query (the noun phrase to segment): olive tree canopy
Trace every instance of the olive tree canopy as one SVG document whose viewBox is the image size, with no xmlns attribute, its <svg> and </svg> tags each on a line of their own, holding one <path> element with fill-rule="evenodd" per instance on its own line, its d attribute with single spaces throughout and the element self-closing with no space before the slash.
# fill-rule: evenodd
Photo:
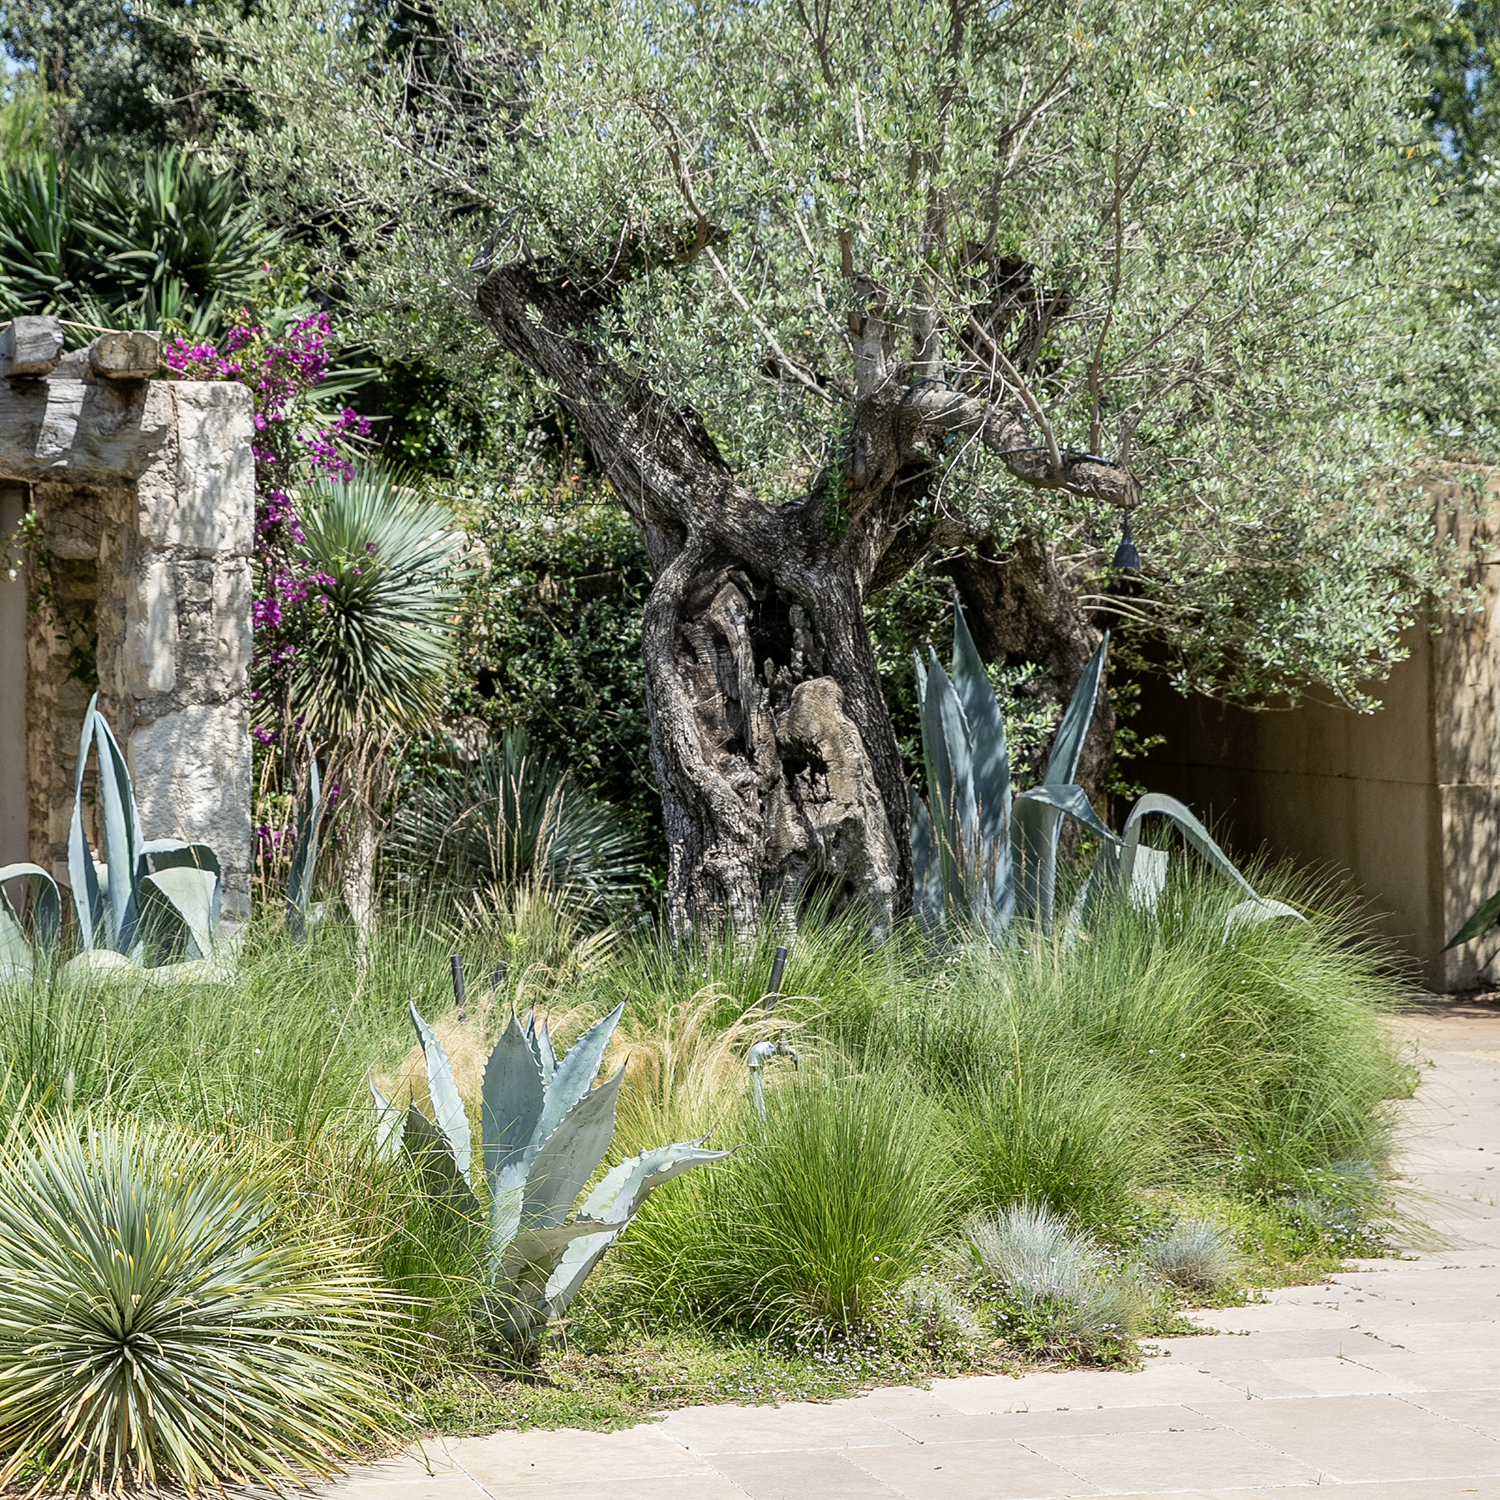
<svg viewBox="0 0 1500 1500">
<path fill-rule="evenodd" d="M 1429 508 L 1413 480 L 1424 443 L 1405 398 L 1442 326 L 1436 289 L 1451 230 L 1401 105 L 1414 94 L 1400 51 L 1349 0 L 989 0 L 529 0 L 427 0 L 390 12 L 305 0 L 268 0 L 228 32 L 226 83 L 252 89 L 267 129 L 216 138 L 290 218 L 319 228 L 331 269 L 371 336 L 395 348 L 472 362 L 482 323 L 531 375 L 530 398 L 562 405 L 643 533 L 657 578 L 643 622 L 648 702 L 671 851 L 670 910 L 680 926 L 707 909 L 750 924 L 766 898 L 793 900 L 809 879 L 829 879 L 888 917 L 910 888 L 905 784 L 864 621 L 863 600 L 938 549 L 964 553 L 991 643 L 1076 672 L 1111 610 L 1166 640 L 1183 682 L 1247 696 L 1320 683 L 1347 697 L 1399 653 L 1398 637 L 1441 575 Z M 1126 513 L 1147 563 L 1133 592 L 1111 592 L 1109 567 Z"/>
</svg>

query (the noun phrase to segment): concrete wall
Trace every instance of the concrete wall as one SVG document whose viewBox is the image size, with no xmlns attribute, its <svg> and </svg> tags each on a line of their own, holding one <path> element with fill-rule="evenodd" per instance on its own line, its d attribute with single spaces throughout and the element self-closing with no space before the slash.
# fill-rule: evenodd
<svg viewBox="0 0 1500 1500">
<path fill-rule="evenodd" d="M 1158 680 L 1144 691 L 1138 727 L 1167 741 L 1147 757 L 1140 777 L 1149 789 L 1175 794 L 1212 822 L 1242 857 L 1260 851 L 1350 878 L 1382 930 L 1416 961 L 1425 984 L 1436 990 L 1467 989 L 1500 976 L 1500 933 L 1445 953 L 1445 941 L 1500 884 L 1500 550 L 1500 504 L 1491 488 L 1476 523 L 1470 510 L 1456 510 L 1444 518 L 1479 590 L 1477 610 L 1443 615 L 1405 637 L 1411 656 L 1371 690 L 1382 706 L 1371 715 L 1316 701 L 1255 712 L 1199 698 L 1184 699 Z M 1457 487 L 1444 487 L 1436 495 L 1444 507 L 1459 505 Z"/>
</svg>

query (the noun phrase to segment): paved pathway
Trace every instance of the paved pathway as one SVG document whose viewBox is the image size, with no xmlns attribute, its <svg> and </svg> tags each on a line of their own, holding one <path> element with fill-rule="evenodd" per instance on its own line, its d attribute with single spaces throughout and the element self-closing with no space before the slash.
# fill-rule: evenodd
<svg viewBox="0 0 1500 1500">
<path fill-rule="evenodd" d="M 397 1459 L 362 1470 L 333 1491 L 333 1500 L 948 1500 L 1052 1500 L 1091 1495 L 1212 1494 L 1242 1500 L 1294 1486 L 1345 1484 L 1373 1500 L 1500 1499 L 1500 1005 L 1454 1005 L 1435 1010 L 1415 1023 L 1424 1059 L 1435 1061 L 1411 1110 L 1412 1146 L 1402 1165 L 1423 1216 L 1443 1240 L 1412 1259 L 1362 1262 L 1327 1285 L 1276 1292 L 1268 1303 L 1203 1316 L 1220 1333 L 1160 1341 L 1160 1354 L 1135 1373 L 1082 1371 L 936 1381 L 931 1391 L 893 1388 L 830 1404 L 692 1408 L 620 1433 L 512 1432 L 430 1445 L 425 1456 Z"/>
</svg>

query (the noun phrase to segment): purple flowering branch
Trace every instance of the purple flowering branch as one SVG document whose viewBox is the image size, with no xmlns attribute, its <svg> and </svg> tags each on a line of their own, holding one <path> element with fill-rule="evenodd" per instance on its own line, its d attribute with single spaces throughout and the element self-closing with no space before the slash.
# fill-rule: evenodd
<svg viewBox="0 0 1500 1500">
<path fill-rule="evenodd" d="M 306 539 L 290 492 L 299 475 L 347 481 L 353 477 L 350 443 L 370 437 L 371 422 L 346 406 L 329 426 L 299 434 L 294 423 L 300 402 L 326 378 L 330 365 L 331 319 L 322 311 L 296 321 L 278 337 L 243 315 L 218 344 L 181 338 L 166 346 L 163 358 L 169 371 L 189 380 L 239 380 L 251 390 L 254 404 L 252 451 L 256 470 L 255 564 L 257 591 L 252 604 L 257 685 L 251 697 L 263 711 L 286 705 L 286 677 L 315 611 L 326 606 L 337 581 L 321 571 L 305 556 Z M 257 725 L 252 732 L 262 747 L 277 745 L 283 736 L 279 722 Z"/>
</svg>

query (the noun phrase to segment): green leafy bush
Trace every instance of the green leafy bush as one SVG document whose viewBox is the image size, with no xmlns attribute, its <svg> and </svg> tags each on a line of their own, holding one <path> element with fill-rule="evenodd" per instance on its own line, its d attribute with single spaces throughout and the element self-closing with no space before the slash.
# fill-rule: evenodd
<svg viewBox="0 0 1500 1500">
<path fill-rule="evenodd" d="M 330 1473 L 345 1457 L 389 1431 L 397 1418 L 369 1362 L 385 1314 L 378 1288 L 350 1252 L 335 1240 L 292 1240 L 281 1224 L 285 1182 L 212 1143 L 168 1128 L 69 1120 L 13 1135 L 0 1168 L 0 1453 L 0 1484 L 23 1477 L 50 1491 L 280 1482 Z"/>
<path fill-rule="evenodd" d="M 483 549 L 484 562 L 465 604 L 464 625 L 456 637 L 463 688 L 454 707 L 482 718 L 497 735 L 515 727 L 524 730 L 534 751 L 558 759 L 580 783 L 617 808 L 638 831 L 660 834 L 660 801 L 651 767 L 641 651 L 641 613 L 651 586 L 651 572 L 640 537 L 618 505 L 591 503 L 564 472 L 559 487 L 571 493 L 554 506 L 533 496 L 478 506 L 466 525 Z"/>
</svg>

